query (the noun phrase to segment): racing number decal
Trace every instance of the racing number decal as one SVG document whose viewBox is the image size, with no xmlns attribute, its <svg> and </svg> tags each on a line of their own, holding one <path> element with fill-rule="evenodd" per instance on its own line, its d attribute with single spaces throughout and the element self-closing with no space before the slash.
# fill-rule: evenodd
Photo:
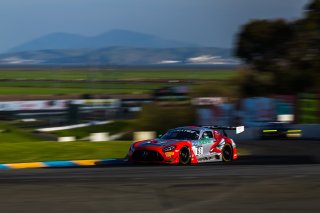
<svg viewBox="0 0 320 213">
<path fill-rule="evenodd" d="M 196 155 L 203 155 L 203 146 L 198 146 L 200 147 L 196 147 Z"/>
</svg>

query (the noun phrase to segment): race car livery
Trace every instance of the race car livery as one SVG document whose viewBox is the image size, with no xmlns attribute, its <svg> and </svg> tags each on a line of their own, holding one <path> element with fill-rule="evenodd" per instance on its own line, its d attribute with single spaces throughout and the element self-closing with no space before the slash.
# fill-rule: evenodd
<svg viewBox="0 0 320 213">
<path fill-rule="evenodd" d="M 235 127 L 209 126 L 189 126 L 185 127 L 180 127 L 170 130 L 162 136 L 156 139 L 146 140 L 136 142 L 131 145 L 128 154 L 128 162 L 153 163 L 176 164 L 183 164 L 183 165 L 217 161 L 230 162 L 238 157 L 236 146 L 235 142 L 227 136 L 226 130 L 236 130 L 236 134 L 243 132 L 244 128 L 243 126 Z"/>
</svg>

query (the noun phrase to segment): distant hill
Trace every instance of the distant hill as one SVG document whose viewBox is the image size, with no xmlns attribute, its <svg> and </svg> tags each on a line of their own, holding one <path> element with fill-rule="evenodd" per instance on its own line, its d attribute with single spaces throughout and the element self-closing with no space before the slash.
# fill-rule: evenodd
<svg viewBox="0 0 320 213">
<path fill-rule="evenodd" d="M 124 66 L 137 65 L 141 66 L 148 65 L 228 65 L 234 65 L 239 62 L 232 57 L 231 49 L 208 47 L 190 47 L 168 48 L 145 48 L 123 47 L 107 47 L 109 48 L 96 49 L 88 48 L 78 49 L 42 50 L 28 51 L 13 53 L 0 54 L 0 65 L 48 65 L 71 66 L 102 66 L 117 65 Z"/>
<path fill-rule="evenodd" d="M 90 37 L 75 34 L 63 33 L 54 33 L 38 38 L 15 47 L 4 54 L 0 54 L 0 65 L 4 66 L 19 65 L 44 65 L 79 66 L 103 66 L 116 65 L 125 66 L 136 65 L 140 66 L 149 65 L 191 65 L 195 64 L 212 65 L 220 64 L 224 65 L 235 64 L 238 62 L 233 59 L 230 49 L 210 47 L 201 47 L 198 45 L 182 42 L 164 39 L 159 37 L 147 34 L 123 30 L 113 30 L 96 36 Z"/>
<path fill-rule="evenodd" d="M 81 49 L 85 48 L 90 49 L 97 49 L 111 47 L 128 47 L 151 48 L 166 48 L 189 47 L 195 47 L 199 45 L 164 39 L 159 37 L 147 34 L 124 30 L 112 30 L 96 36 L 90 37 L 75 34 L 65 33 L 52 33 L 17 46 L 9 50 L 8 52 L 18 52 L 36 50 L 45 50 L 68 49 Z"/>
</svg>

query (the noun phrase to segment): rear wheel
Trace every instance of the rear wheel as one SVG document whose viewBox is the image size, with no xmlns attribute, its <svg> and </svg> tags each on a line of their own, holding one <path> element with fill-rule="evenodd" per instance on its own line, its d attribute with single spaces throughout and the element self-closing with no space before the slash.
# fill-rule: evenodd
<svg viewBox="0 0 320 213">
<path fill-rule="evenodd" d="M 231 162 L 233 159 L 233 150 L 231 145 L 229 144 L 225 144 L 225 145 L 222 150 L 222 161 L 225 162 Z"/>
<path fill-rule="evenodd" d="M 179 157 L 179 162 L 181 165 L 185 165 L 190 164 L 191 159 L 190 150 L 189 148 L 185 146 L 186 147 L 182 147 L 180 150 Z"/>
</svg>

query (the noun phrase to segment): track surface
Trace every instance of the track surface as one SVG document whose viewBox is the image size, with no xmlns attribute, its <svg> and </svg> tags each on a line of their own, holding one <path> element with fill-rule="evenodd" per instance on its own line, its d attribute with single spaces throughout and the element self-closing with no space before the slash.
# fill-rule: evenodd
<svg viewBox="0 0 320 213">
<path fill-rule="evenodd" d="M 91 168 L 12 170 L 0 170 L 0 212 L 212 212 L 216 211 L 223 212 L 320 212 L 320 160 L 318 152 L 320 151 L 320 141 L 256 141 L 239 143 L 239 146 L 249 149 L 253 155 L 241 157 L 238 161 L 231 164 L 206 164 L 191 166 L 132 166 L 128 165 L 108 166 L 102 166 Z"/>
</svg>

